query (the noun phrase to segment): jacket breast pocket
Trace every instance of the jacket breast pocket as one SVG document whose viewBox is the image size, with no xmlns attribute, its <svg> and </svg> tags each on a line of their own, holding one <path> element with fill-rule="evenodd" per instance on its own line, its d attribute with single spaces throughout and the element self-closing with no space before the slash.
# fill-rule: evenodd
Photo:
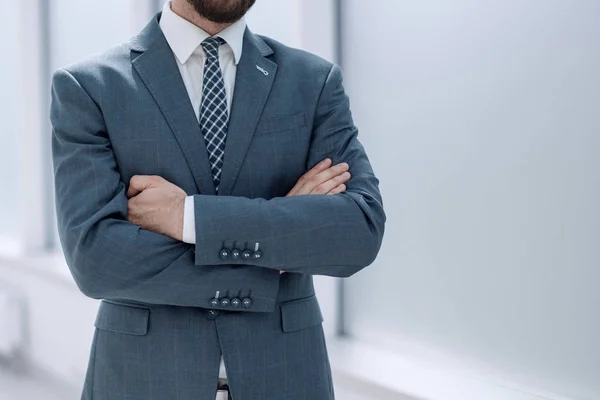
<svg viewBox="0 0 600 400">
<path fill-rule="evenodd" d="M 260 121 L 255 132 L 255 136 L 263 135 L 302 128 L 306 126 L 305 116 L 304 112 L 299 114 L 270 118 Z"/>
<path fill-rule="evenodd" d="M 282 330 L 285 332 L 291 332 L 300 330 L 317 325 L 323 322 L 323 318 L 317 298 L 315 295 L 310 297 L 296 300 L 288 301 L 280 304 L 282 323 Z"/>
<path fill-rule="evenodd" d="M 147 334 L 150 310 L 146 308 L 134 306 L 124 305 L 103 301 L 100 304 L 94 326 L 99 330 L 129 335 L 142 336 Z"/>
</svg>

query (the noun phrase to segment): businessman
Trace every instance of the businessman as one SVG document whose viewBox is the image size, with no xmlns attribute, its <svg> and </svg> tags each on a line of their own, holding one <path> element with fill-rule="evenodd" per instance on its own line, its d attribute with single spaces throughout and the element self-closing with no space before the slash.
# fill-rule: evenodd
<svg viewBox="0 0 600 400">
<path fill-rule="evenodd" d="M 312 275 L 348 277 L 372 263 L 380 249 L 386 220 L 377 181 L 354 126 L 339 68 L 322 59 L 255 34 L 246 27 L 244 17 L 254 0 L 172 0 L 135 38 L 104 53 L 55 71 L 52 82 L 52 142 L 59 232 L 67 263 L 80 290 L 90 298 L 101 299 L 82 398 L 89 400 L 214 400 L 219 377 L 226 378 L 232 400 L 327 400 L 335 398 L 322 326 L 323 319 L 314 291 Z"/>
</svg>

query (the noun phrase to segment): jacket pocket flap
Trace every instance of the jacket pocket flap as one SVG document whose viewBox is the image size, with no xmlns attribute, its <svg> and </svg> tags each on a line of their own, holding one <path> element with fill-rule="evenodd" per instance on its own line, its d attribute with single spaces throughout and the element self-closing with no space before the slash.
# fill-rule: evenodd
<svg viewBox="0 0 600 400">
<path fill-rule="evenodd" d="M 280 304 L 282 323 L 282 328 L 284 332 L 289 332 L 303 329 L 323 323 L 323 318 L 317 298 L 314 295 L 307 298 L 285 302 Z"/>
<path fill-rule="evenodd" d="M 150 310 L 145 308 L 123 305 L 102 301 L 100 305 L 94 325 L 97 329 L 113 332 L 132 335 L 144 335 L 147 333 L 149 316 Z"/>
<path fill-rule="evenodd" d="M 304 127 L 306 125 L 305 121 L 305 117 L 304 112 L 300 114 L 271 118 L 259 122 L 258 127 L 257 125 L 256 135 L 266 134 L 281 131 Z"/>
</svg>

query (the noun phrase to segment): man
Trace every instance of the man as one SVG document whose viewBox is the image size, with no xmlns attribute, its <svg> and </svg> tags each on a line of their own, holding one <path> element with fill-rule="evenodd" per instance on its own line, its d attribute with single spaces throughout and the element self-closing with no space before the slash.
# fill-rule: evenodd
<svg viewBox="0 0 600 400">
<path fill-rule="evenodd" d="M 322 317 L 314 291 L 312 275 L 348 277 L 373 262 L 381 245 L 385 220 L 378 183 L 356 132 L 338 67 L 315 56 L 256 35 L 247 29 L 243 18 L 254 0 L 173 0 L 134 39 L 103 54 L 57 71 L 53 77 L 51 113 L 57 213 L 62 247 L 74 278 L 84 295 L 101 300 L 82 398 L 100 400 L 215 400 L 220 362 L 222 358 L 233 400 L 322 400 L 335 398 L 322 326 Z"/>
</svg>

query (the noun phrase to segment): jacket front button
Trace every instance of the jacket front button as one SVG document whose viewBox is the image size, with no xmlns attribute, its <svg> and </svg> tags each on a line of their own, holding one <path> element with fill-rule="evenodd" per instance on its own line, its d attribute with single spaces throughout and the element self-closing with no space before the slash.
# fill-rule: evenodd
<svg viewBox="0 0 600 400">
<path fill-rule="evenodd" d="M 222 260 L 226 260 L 228 259 L 230 255 L 230 251 L 228 249 L 224 248 L 222 248 L 219 253 L 219 258 Z"/>
<path fill-rule="evenodd" d="M 208 311 L 208 319 L 211 320 L 215 320 L 219 315 L 220 314 L 218 310 L 214 310 L 212 309 Z"/>
<path fill-rule="evenodd" d="M 252 300 L 249 298 L 244 298 L 242 301 L 242 306 L 245 308 L 249 308 L 252 304 Z"/>
</svg>

